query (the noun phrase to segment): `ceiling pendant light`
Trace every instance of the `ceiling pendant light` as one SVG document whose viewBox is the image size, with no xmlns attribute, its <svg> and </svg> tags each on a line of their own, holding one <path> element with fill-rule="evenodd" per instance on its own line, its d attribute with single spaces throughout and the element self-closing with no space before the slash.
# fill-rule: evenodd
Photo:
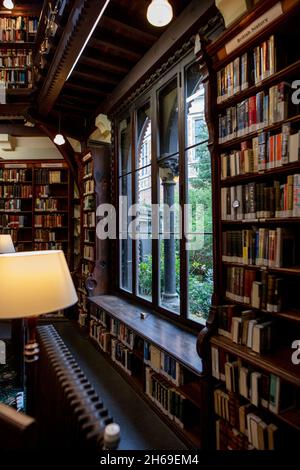
<svg viewBox="0 0 300 470">
<path fill-rule="evenodd" d="M 14 8 L 14 4 L 12 0 L 3 0 L 3 6 L 8 9 L 10 9 L 10 10 Z"/>
<path fill-rule="evenodd" d="M 60 130 L 61 128 L 61 116 L 59 116 L 59 131 L 56 135 L 53 141 L 56 145 L 60 146 L 65 144 L 65 139 L 63 135 L 62 135 Z"/>
<path fill-rule="evenodd" d="M 162 27 L 167 25 L 172 20 L 173 16 L 173 11 L 172 7 L 168 1 L 169 0 L 152 0 L 150 5 L 148 6 L 147 13 L 147 18 L 150 24 L 158 27 Z"/>
</svg>

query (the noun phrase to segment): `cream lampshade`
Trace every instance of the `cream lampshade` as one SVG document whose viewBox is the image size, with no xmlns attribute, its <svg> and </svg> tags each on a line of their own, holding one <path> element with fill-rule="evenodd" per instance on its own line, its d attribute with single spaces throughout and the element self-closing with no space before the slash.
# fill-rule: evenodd
<svg viewBox="0 0 300 470">
<path fill-rule="evenodd" d="M 0 234 L 0 254 L 9 253 L 14 253 L 15 251 L 15 250 L 11 236 L 11 235 L 4 234 Z"/>
<path fill-rule="evenodd" d="M 30 252 L 7 254 L 0 255 L 0 318 L 9 319 L 34 317 L 67 308 L 75 304 L 78 300 L 74 286 L 63 251 L 52 251 Z"/>
</svg>

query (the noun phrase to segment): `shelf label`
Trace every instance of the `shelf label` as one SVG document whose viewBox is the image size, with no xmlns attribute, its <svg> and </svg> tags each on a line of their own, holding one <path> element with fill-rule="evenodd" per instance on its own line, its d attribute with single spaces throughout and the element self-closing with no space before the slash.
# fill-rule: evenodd
<svg viewBox="0 0 300 470">
<path fill-rule="evenodd" d="M 62 163 L 42 163 L 41 166 L 41 168 L 60 168 L 64 167 L 64 164 Z"/>
<path fill-rule="evenodd" d="M 83 157 L 83 162 L 84 162 L 91 158 L 91 153 L 90 152 Z"/>
<path fill-rule="evenodd" d="M 225 45 L 227 55 L 229 55 L 236 49 L 259 33 L 267 27 L 284 12 L 280 1 L 265 13 L 258 18 L 253 21 L 248 27 L 236 36 L 230 41 Z"/>
<path fill-rule="evenodd" d="M 9 169 L 18 169 L 27 168 L 27 164 L 23 164 L 17 163 L 19 164 L 4 164 L 4 168 Z"/>
</svg>

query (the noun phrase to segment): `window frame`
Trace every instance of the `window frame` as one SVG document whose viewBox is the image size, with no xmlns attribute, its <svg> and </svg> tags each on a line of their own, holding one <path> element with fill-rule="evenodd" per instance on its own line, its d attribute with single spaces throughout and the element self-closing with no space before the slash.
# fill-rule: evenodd
<svg viewBox="0 0 300 470">
<path fill-rule="evenodd" d="M 181 206 L 188 200 L 188 162 L 186 156 L 186 104 L 185 75 L 186 69 L 196 61 L 194 52 L 190 50 L 182 57 L 144 93 L 136 99 L 132 103 L 115 121 L 118 139 L 119 140 L 119 124 L 125 116 L 129 115 L 131 120 L 132 146 L 131 175 L 132 173 L 132 204 L 136 204 L 138 187 L 137 174 L 138 129 L 137 122 L 138 110 L 148 103 L 150 104 L 151 128 L 151 186 L 152 203 L 156 205 L 159 201 L 159 176 L 158 172 L 159 138 L 160 129 L 159 124 L 159 93 L 177 76 L 178 110 L 178 138 L 179 172 L 181 183 L 179 187 L 179 199 Z M 188 259 L 189 253 L 185 248 L 186 241 L 184 228 L 185 224 L 185 214 L 182 210 L 181 230 L 183 235 L 180 241 L 180 307 L 179 314 L 169 311 L 160 304 L 159 243 L 159 239 L 152 239 L 152 302 L 138 295 L 137 260 L 137 241 L 132 239 L 132 259 L 132 294 L 120 286 L 121 265 L 120 240 L 117 238 L 117 266 L 118 278 L 117 293 L 151 309 L 155 312 L 175 322 L 197 331 L 205 327 L 205 322 L 197 322 L 188 317 L 189 313 L 188 308 Z M 120 158 L 119 152 L 116 157 L 116 166 L 114 170 L 117 178 L 117 200 L 119 200 Z M 119 222 L 119 203 L 116 208 L 117 216 Z M 118 153 L 120 148 L 119 141 L 115 148 Z M 212 220 L 213 232 L 214 230 L 214 220 Z M 214 292 L 215 290 L 215 274 L 214 276 Z M 213 264 L 215 269 L 215 262 L 213 258 Z M 215 249 L 212 254 L 214 257 Z M 210 152 L 211 161 L 212 156 Z"/>
</svg>

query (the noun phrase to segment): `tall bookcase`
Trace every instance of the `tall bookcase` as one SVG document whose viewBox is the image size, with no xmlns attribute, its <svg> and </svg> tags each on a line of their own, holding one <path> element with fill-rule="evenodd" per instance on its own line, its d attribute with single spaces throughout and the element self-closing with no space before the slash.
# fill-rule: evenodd
<svg viewBox="0 0 300 470">
<path fill-rule="evenodd" d="M 216 417 L 215 437 L 217 449 L 253 449 L 266 450 L 295 446 L 300 434 L 300 391 L 299 366 L 293 363 L 293 342 L 300 338 L 299 268 L 300 262 L 299 254 L 300 154 L 300 120 L 299 107 L 292 99 L 292 82 L 298 78 L 300 69 L 300 56 L 297 46 L 299 35 L 300 1 L 261 1 L 240 21 L 228 29 L 214 43 L 203 45 L 199 55 L 199 62 L 207 92 L 206 112 L 209 129 L 214 183 L 215 265 L 217 282 L 212 310 L 206 330 L 210 337 L 210 349 L 213 383 L 214 410 Z"/>
<path fill-rule="evenodd" d="M 109 180 L 110 176 L 109 157 L 110 146 L 105 144 L 90 142 L 89 149 L 81 155 L 81 202 L 80 200 L 81 211 L 80 222 L 81 220 L 80 235 L 81 239 L 80 248 L 80 269 L 77 270 L 78 276 L 78 295 L 79 299 L 78 320 L 79 325 L 84 328 L 88 328 L 89 322 L 89 305 L 87 301 L 88 297 L 94 295 L 106 294 L 108 291 L 108 259 L 109 253 L 108 240 L 102 240 L 97 238 L 96 231 L 96 210 L 99 205 L 109 203 Z"/>
<path fill-rule="evenodd" d="M 36 163 L 28 161 L 12 162 L 0 163 L 0 230 L 4 233 L 11 233 L 17 251 L 45 250 L 58 249 L 63 250 L 71 266 L 72 264 L 72 253 L 71 216 L 70 218 L 73 183 L 70 178 L 70 172 L 65 162 L 55 161 L 49 162 L 45 161 Z"/>
<path fill-rule="evenodd" d="M 93 156 L 91 152 L 87 152 L 82 157 L 81 163 L 82 167 L 81 173 L 82 187 L 81 216 L 81 263 L 78 284 L 78 295 L 79 299 L 78 308 L 78 319 L 79 325 L 84 327 L 87 326 L 88 312 L 87 299 L 88 293 L 86 287 L 86 280 L 92 275 L 95 266 L 96 252 L 96 199 L 95 186 L 94 169 L 95 169 Z"/>
<path fill-rule="evenodd" d="M 32 88 L 34 79 L 33 72 L 33 52 L 38 26 L 38 18 L 30 14 L 23 14 L 19 16 L 11 15 L 6 15 L 2 13 L 0 15 L 0 81 L 5 83 L 6 89 Z"/>
</svg>

